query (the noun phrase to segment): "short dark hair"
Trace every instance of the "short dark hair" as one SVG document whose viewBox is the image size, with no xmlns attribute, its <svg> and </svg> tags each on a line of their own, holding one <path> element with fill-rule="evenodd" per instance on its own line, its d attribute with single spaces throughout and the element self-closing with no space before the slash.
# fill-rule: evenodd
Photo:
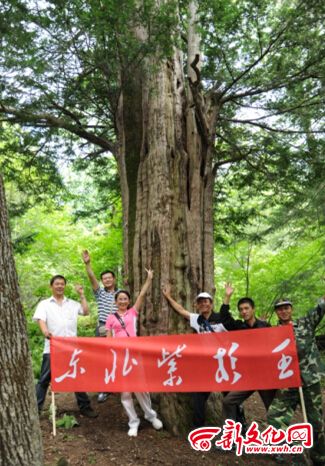
<svg viewBox="0 0 325 466">
<path fill-rule="evenodd" d="M 65 277 L 62 275 L 59 274 L 55 275 L 51 278 L 50 283 L 51 287 L 56 279 L 60 279 L 64 280 L 64 281 L 66 285 L 67 281 Z"/>
<path fill-rule="evenodd" d="M 123 293 L 127 295 L 130 300 L 131 298 L 129 291 L 121 289 L 117 291 L 114 296 L 116 302 L 118 297 L 121 293 Z"/>
<path fill-rule="evenodd" d="M 239 300 L 237 304 L 238 311 L 240 306 L 240 305 L 246 303 L 247 303 L 253 308 L 255 308 L 255 304 L 253 300 L 249 297 L 244 297 L 240 299 Z"/>
<path fill-rule="evenodd" d="M 101 271 L 100 277 L 102 280 L 103 275 L 110 273 L 113 277 L 113 278 L 117 278 L 116 277 L 114 272 L 110 270 L 106 270 L 102 272 Z"/>
</svg>

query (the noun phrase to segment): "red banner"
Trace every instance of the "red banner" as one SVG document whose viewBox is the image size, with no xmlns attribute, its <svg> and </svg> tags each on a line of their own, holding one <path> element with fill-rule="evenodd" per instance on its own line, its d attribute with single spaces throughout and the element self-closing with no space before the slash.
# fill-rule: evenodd
<svg viewBox="0 0 325 466">
<path fill-rule="evenodd" d="M 90 391 L 95 392 L 119 392 L 124 391 L 139 392 L 143 391 L 154 392 L 231 391 L 296 387 L 301 385 L 299 367 L 293 330 L 291 325 L 281 327 L 217 333 L 171 335 L 144 337 L 118 338 L 76 338 L 51 337 L 51 382 L 53 391 L 60 392 Z"/>
</svg>

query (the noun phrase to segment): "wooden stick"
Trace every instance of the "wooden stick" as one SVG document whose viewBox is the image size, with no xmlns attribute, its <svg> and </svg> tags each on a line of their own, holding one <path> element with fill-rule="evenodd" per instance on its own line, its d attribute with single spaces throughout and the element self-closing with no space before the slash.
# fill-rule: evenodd
<svg viewBox="0 0 325 466">
<path fill-rule="evenodd" d="M 56 412 L 55 399 L 55 395 L 53 391 L 51 389 L 52 403 L 52 420 L 53 434 L 54 438 L 56 435 Z"/>
<path fill-rule="evenodd" d="M 298 388 L 299 392 L 300 400 L 303 418 L 304 422 L 307 423 L 308 423 L 307 417 L 305 404 L 302 387 L 301 386 Z M 310 451 L 305 449 L 303 453 L 305 459 L 309 465 L 312 465 L 312 461 L 310 457 Z"/>
<path fill-rule="evenodd" d="M 307 417 L 305 404 L 304 399 L 302 387 L 301 386 L 297 389 L 299 390 L 300 400 L 302 410 L 303 418 L 305 423 L 308 423 Z"/>
</svg>

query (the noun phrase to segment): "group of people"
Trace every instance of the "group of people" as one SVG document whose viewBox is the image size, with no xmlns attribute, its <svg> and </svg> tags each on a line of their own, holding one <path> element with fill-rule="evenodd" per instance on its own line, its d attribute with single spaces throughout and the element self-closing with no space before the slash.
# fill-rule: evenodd
<svg viewBox="0 0 325 466">
<path fill-rule="evenodd" d="M 45 342 L 40 377 L 36 387 L 36 394 L 39 413 L 41 412 L 51 379 L 50 362 L 50 336 L 72 337 L 77 335 L 77 323 L 78 315 L 89 315 L 89 307 L 82 286 L 76 285 L 75 289 L 79 293 L 80 303 L 65 297 L 64 293 L 66 282 L 64 275 L 56 275 L 51 278 L 50 284 L 52 295 L 49 299 L 42 300 L 38 305 L 33 316 L 33 320 L 37 321 L 45 338 Z M 99 319 L 95 334 L 98 336 L 123 338 L 136 336 L 136 324 L 138 312 L 141 307 L 146 293 L 150 286 L 153 276 L 152 269 L 147 270 L 147 279 L 140 292 L 133 306 L 130 306 L 130 293 L 126 290 L 116 290 L 116 283 L 115 274 L 111 271 L 106 271 L 101 274 L 101 279 L 104 286 L 101 287 L 94 274 L 90 264 L 90 257 L 88 251 L 83 251 L 83 258 L 98 306 Z M 132 394 L 124 391 L 121 395 L 121 401 L 129 419 L 129 427 L 128 434 L 131 438 L 137 436 L 140 420 L 134 407 Z M 145 418 L 151 423 L 154 429 L 158 430 L 162 429 L 163 425 L 156 412 L 152 409 L 150 395 L 146 392 L 134 393 L 144 413 Z M 94 418 L 98 415 L 91 406 L 88 394 L 77 392 L 75 395 L 81 414 L 87 417 Z M 99 393 L 98 401 L 103 402 L 107 399 L 108 393 Z"/>
<path fill-rule="evenodd" d="M 325 432 L 320 379 L 322 375 L 320 355 L 317 346 L 315 336 L 316 329 L 325 314 L 325 295 L 315 308 L 309 311 L 305 317 L 293 320 L 293 306 L 290 300 L 283 298 L 276 301 L 274 307 L 278 320 L 278 325 L 293 325 L 297 348 L 304 400 L 306 407 L 308 422 L 313 426 L 313 447 L 309 453 L 314 466 L 325 466 Z M 234 290 L 229 282 L 225 286 L 225 295 L 219 313 L 213 312 L 213 298 L 208 292 L 201 292 L 196 299 L 196 305 L 198 313 L 190 313 L 172 298 L 170 285 L 166 285 L 163 290 L 163 294 L 175 311 L 189 321 L 190 325 L 197 333 L 216 332 L 256 329 L 270 327 L 269 323 L 256 317 L 254 301 L 248 297 L 240 298 L 237 304 L 238 310 L 242 319 L 234 319 L 230 312 L 230 299 Z M 276 428 L 285 430 L 289 425 L 300 401 L 298 388 L 288 388 L 279 390 L 258 390 L 266 410 L 268 423 Z M 245 431 L 245 417 L 240 405 L 255 392 L 253 391 L 233 391 L 224 394 L 222 402 L 223 420 L 230 419 L 242 423 Z M 193 423 L 196 428 L 205 424 L 205 405 L 210 393 L 206 392 L 193 393 L 194 415 Z"/>
<path fill-rule="evenodd" d="M 321 381 L 320 358 L 315 339 L 316 328 L 325 314 L 325 300 L 322 297 L 317 306 L 304 317 L 293 321 L 293 304 L 287 299 L 277 300 L 274 306 L 280 325 L 292 325 L 295 333 L 304 397 L 307 410 L 308 421 L 313 425 L 314 445 L 311 451 L 311 456 L 314 466 L 325 465 L 325 438 L 320 379 Z M 114 271 L 108 270 L 101 273 L 101 286 L 92 269 L 89 251 L 83 251 L 82 256 L 98 307 L 98 323 L 95 334 L 99 337 L 120 338 L 136 336 L 136 323 L 138 314 L 153 277 L 153 270 L 147 270 L 147 278 L 134 304 L 130 306 L 130 293 L 126 290 L 117 289 Z M 37 400 L 39 413 L 42 409 L 50 381 L 50 336 L 77 336 L 77 315 L 89 315 L 89 308 L 82 286 L 77 285 L 76 290 L 80 297 L 80 303 L 63 296 L 67 280 L 61 275 L 52 276 L 50 284 L 53 296 L 40 302 L 37 307 L 33 319 L 38 322 L 45 339 L 45 344 L 40 377 L 36 387 Z M 230 312 L 230 300 L 234 290 L 230 283 L 226 283 L 223 303 L 218 313 L 213 311 L 213 298 L 208 292 L 201 292 L 196 299 L 197 313 L 190 312 L 171 297 L 171 284 L 166 284 L 163 289 L 163 294 L 170 305 L 178 314 L 188 320 L 190 325 L 197 333 L 218 332 L 255 329 L 269 327 L 269 323 L 256 317 L 254 301 L 248 297 L 241 298 L 237 305 L 241 319 L 235 319 Z M 295 387 L 279 390 L 258 390 L 267 412 L 267 422 L 277 428 L 285 429 L 289 424 L 299 403 L 299 392 Z M 222 406 L 223 418 L 241 422 L 244 431 L 246 422 L 242 404 L 254 391 L 223 392 Z M 133 404 L 132 394 L 124 391 L 121 395 L 121 401 L 129 420 L 128 436 L 137 436 L 140 421 Z M 210 392 L 193 393 L 193 427 L 205 426 L 205 408 Z M 149 393 L 134 393 L 144 412 L 144 416 L 157 431 L 164 426 L 152 407 Z M 98 414 L 92 409 L 88 395 L 84 393 L 74 393 L 82 415 L 95 418 Z M 106 401 L 108 393 L 98 393 L 98 403 Z"/>
</svg>

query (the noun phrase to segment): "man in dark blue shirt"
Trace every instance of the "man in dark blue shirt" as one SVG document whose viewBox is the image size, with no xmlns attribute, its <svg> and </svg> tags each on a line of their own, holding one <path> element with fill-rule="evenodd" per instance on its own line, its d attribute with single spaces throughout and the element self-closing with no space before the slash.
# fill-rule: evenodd
<svg viewBox="0 0 325 466">
<path fill-rule="evenodd" d="M 270 324 L 255 317 L 255 305 L 253 300 L 248 297 L 241 298 L 238 302 L 237 306 L 242 319 L 234 319 L 230 312 L 229 302 L 234 290 L 230 283 L 227 283 L 225 287 L 225 299 L 220 310 L 220 321 L 228 331 L 237 330 L 244 330 L 270 327 Z M 229 392 L 223 399 L 223 419 L 229 419 L 236 420 L 236 412 L 237 406 L 241 404 L 254 393 L 254 389 L 253 391 L 237 391 Z M 276 390 L 258 390 L 260 396 L 267 411 L 275 396 Z"/>
</svg>

